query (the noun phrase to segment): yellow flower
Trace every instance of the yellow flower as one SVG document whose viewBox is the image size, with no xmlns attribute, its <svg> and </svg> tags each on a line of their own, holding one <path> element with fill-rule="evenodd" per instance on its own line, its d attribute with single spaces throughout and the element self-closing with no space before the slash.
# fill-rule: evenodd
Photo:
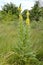
<svg viewBox="0 0 43 65">
<path fill-rule="evenodd" d="M 21 4 L 20 5 L 18 8 L 19 11 L 21 12 L 22 11 Z"/>
<path fill-rule="evenodd" d="M 30 19 L 28 17 L 26 20 L 26 24 L 29 25 L 30 25 Z"/>
<path fill-rule="evenodd" d="M 27 11 L 26 16 L 27 14 L 26 24 L 28 24 L 29 26 L 30 22 L 29 16 L 30 14 L 28 10 Z"/>
<path fill-rule="evenodd" d="M 29 16 L 30 14 L 28 10 L 27 11 L 26 15 Z"/>
<path fill-rule="evenodd" d="M 23 18 L 21 14 L 19 16 L 20 21 L 21 20 L 23 19 Z"/>
<path fill-rule="evenodd" d="M 22 8 L 18 7 L 18 9 L 21 13 L 22 9 Z"/>
</svg>

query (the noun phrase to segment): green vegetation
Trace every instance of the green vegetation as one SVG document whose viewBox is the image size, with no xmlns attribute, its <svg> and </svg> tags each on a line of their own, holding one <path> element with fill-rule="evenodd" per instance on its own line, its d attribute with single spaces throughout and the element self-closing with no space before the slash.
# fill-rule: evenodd
<svg viewBox="0 0 43 65">
<path fill-rule="evenodd" d="M 33 8 L 35 8 L 30 11 L 31 16 L 30 14 L 30 16 L 31 22 L 29 26 L 27 25 L 25 20 L 21 20 L 18 19 L 20 11 L 18 11 L 18 7 L 16 8 L 17 7 L 13 4 L 11 3 L 9 4 L 4 5 L 3 9 L 2 10 L 1 12 L 0 10 L 0 65 L 43 65 L 43 11 L 42 13 L 43 8 L 39 8 L 40 12 L 40 15 L 37 15 L 36 13 L 36 17 L 38 16 L 39 17 L 38 20 L 36 20 L 37 18 L 35 18 L 35 10 L 37 14 L 37 10 L 39 14 L 39 12 L 36 8 L 38 8 L 34 6 Z M 23 14 L 21 15 L 25 15 L 26 17 L 25 13 L 26 15 L 26 11 L 21 13 Z M 13 7 L 15 8 L 17 9 L 13 9 Z M 33 18 L 34 15 L 34 20 Z M 40 16 L 41 14 L 41 18 Z M 25 19 L 25 17 L 23 18 Z"/>
</svg>

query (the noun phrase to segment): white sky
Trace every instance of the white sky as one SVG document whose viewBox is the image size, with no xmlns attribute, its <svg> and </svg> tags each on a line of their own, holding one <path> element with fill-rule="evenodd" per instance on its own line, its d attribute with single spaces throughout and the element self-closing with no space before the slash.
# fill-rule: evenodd
<svg viewBox="0 0 43 65">
<path fill-rule="evenodd" d="M 31 9 L 31 7 L 33 7 L 36 0 L 0 0 L 0 10 L 2 5 L 3 7 L 4 4 L 12 2 L 13 3 L 17 5 L 18 6 L 19 6 L 21 2 L 22 5 L 22 9 L 24 10 L 25 9 Z M 41 1 L 42 0 L 40 0 L 40 1 Z"/>
<path fill-rule="evenodd" d="M 24 10 L 25 9 L 31 9 L 31 8 L 34 4 L 34 0 L 0 0 L 0 10 L 2 5 L 3 7 L 4 4 L 12 2 L 18 6 L 19 6 L 21 2 L 22 5 L 22 9 Z"/>
</svg>

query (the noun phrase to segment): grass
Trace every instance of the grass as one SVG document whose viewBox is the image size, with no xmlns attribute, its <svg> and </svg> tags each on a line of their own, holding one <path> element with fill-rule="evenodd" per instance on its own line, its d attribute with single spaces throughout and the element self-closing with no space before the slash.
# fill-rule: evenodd
<svg viewBox="0 0 43 65">
<path fill-rule="evenodd" d="M 0 65 L 11 65 L 9 63 L 4 62 L 5 61 L 5 59 L 3 60 L 4 57 L 5 55 L 5 57 L 9 55 L 15 51 L 15 48 L 17 46 L 17 43 L 18 43 L 18 31 L 19 31 L 19 26 L 18 25 L 19 25 L 19 21 L 16 20 L 16 21 L 10 21 L 10 22 L 7 22 L 5 21 L 5 22 L 0 22 Z M 40 56 L 39 57 L 42 56 L 42 58 L 41 58 L 43 60 L 42 58 L 43 58 L 43 24 L 42 24 L 43 22 L 34 23 L 33 21 L 30 26 L 31 26 L 31 35 L 30 35 L 30 40 L 31 40 L 32 47 L 31 48 L 35 52 L 36 52 L 36 55 L 40 54 Z M 15 64 L 12 64 L 12 65 L 16 65 L 16 63 Z M 42 61 L 42 65 L 43 65 L 43 61 Z M 12 57 L 13 59 L 14 57 Z M 38 59 L 39 60 L 39 58 Z M 5 63 L 3 64 L 3 63 Z M 14 55 L 14 54 L 13 54 Z M 42 54 L 42 55 L 41 55 Z M 23 64 L 22 65 L 23 65 Z"/>
</svg>

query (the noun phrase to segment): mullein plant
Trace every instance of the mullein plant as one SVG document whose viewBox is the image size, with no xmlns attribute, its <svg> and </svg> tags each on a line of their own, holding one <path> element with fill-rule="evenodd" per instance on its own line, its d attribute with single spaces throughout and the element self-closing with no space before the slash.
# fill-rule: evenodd
<svg viewBox="0 0 43 65">
<path fill-rule="evenodd" d="M 25 25 L 21 14 L 22 9 L 21 11 L 21 4 L 19 8 L 18 8 L 20 12 L 19 17 L 19 21 L 18 34 L 17 41 L 18 41 L 17 46 L 15 46 L 14 50 L 15 48 L 14 52 L 11 52 L 9 56 L 7 58 L 6 60 L 5 58 L 6 62 L 7 63 L 13 65 L 40 65 L 38 59 L 37 59 L 35 54 L 33 52 L 31 46 L 32 48 L 31 40 L 30 39 L 31 33 L 30 20 L 28 17 L 29 17 L 29 13 L 28 10 L 26 14 L 27 16 L 26 23 Z M 5 65 L 4 63 L 3 65 Z"/>
</svg>

